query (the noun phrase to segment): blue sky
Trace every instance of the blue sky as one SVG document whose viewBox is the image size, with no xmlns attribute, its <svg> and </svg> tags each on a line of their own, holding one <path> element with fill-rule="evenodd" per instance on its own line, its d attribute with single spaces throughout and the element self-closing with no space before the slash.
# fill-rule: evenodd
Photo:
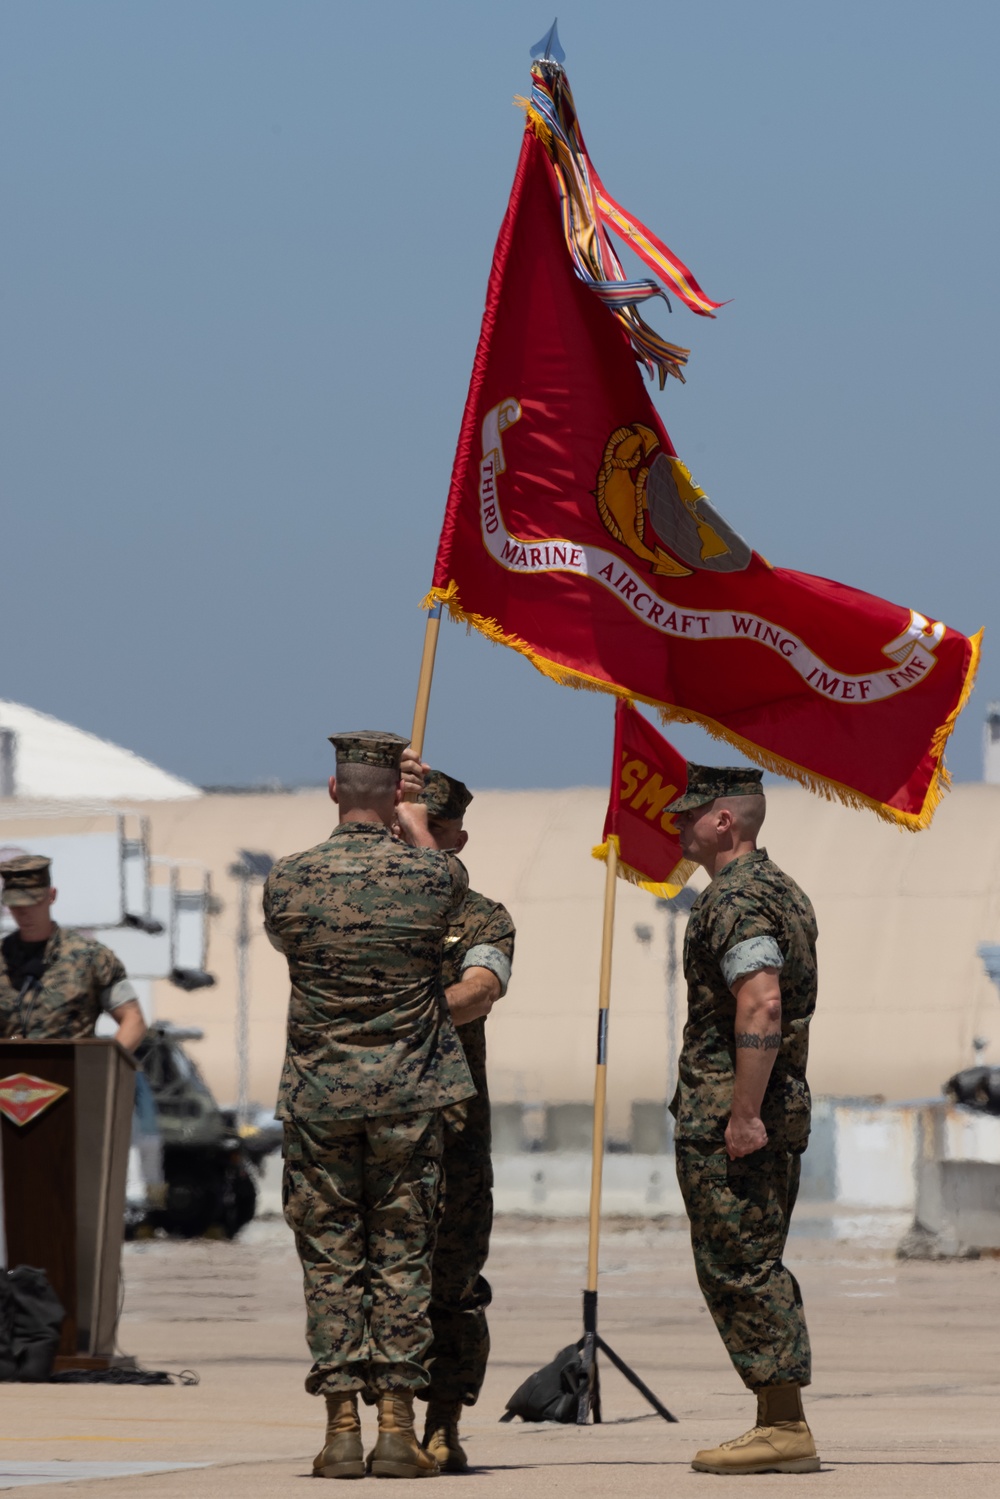
<svg viewBox="0 0 1000 1499">
<path fill-rule="evenodd" d="M 423 627 L 417 605 L 428 584 L 494 242 L 516 162 L 530 47 L 553 19 L 536 5 L 380 4 L 35 0 L 0 10 L 0 159 L 5 225 L 0 247 L 4 647 L 0 693 L 107 736 L 200 783 L 317 782 L 330 771 L 329 731 L 359 726 L 409 727 Z M 714 322 L 653 311 L 666 336 L 692 347 L 688 384 L 656 398 L 674 442 L 725 517 L 772 561 L 850 582 L 987 638 L 979 688 L 951 744 L 956 778 L 978 778 L 982 711 L 1000 687 L 992 645 L 1000 620 L 993 436 L 997 423 L 996 181 L 998 6 L 984 3 L 702 3 L 624 3 L 563 3 L 559 27 L 588 144 L 609 190 L 665 238 L 714 297 L 733 299 Z M 609 775 L 611 700 L 554 687 L 513 654 L 445 626 L 426 746 L 431 758 L 480 787 L 601 783 Z M 693 758 L 731 758 L 694 729 L 673 738 Z"/>
</svg>

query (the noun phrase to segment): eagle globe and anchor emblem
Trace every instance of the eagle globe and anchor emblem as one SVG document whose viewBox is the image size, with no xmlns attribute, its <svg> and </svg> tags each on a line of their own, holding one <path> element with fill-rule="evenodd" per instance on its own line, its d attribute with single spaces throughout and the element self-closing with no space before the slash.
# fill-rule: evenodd
<svg viewBox="0 0 1000 1499">
<path fill-rule="evenodd" d="M 640 422 L 616 428 L 605 445 L 594 494 L 600 519 L 611 536 L 648 564 L 653 575 L 680 578 L 698 570 L 727 573 L 745 570 L 753 557 L 750 547 L 721 517 L 680 460 L 663 452 L 657 433 Z"/>
<path fill-rule="evenodd" d="M 723 519 L 680 459 L 665 452 L 657 432 L 642 422 L 616 426 L 605 443 L 593 495 L 601 523 L 614 541 L 628 549 L 655 576 L 678 579 L 700 572 L 731 574 L 746 571 L 755 556 L 747 542 Z M 497 477 L 507 471 L 502 435 L 523 418 L 522 402 L 511 397 L 495 405 L 483 418 L 479 494 L 486 549 L 506 568 L 533 574 L 565 569 L 587 574 L 587 565 L 567 560 L 565 553 L 579 547 L 577 542 L 556 540 L 533 546 L 507 531 L 497 504 Z M 935 651 L 945 637 L 945 624 L 909 609 L 905 625 L 881 650 L 898 667 L 906 668 L 906 681 L 889 678 L 890 695 L 904 690 L 933 664 Z M 814 668 L 805 678 L 808 684 L 824 666 L 800 640 Z M 755 618 L 755 639 L 775 627 Z M 767 558 L 758 558 L 769 569 Z"/>
<path fill-rule="evenodd" d="M 0 1113 L 14 1125 L 24 1126 L 39 1115 L 68 1092 L 68 1088 L 23 1072 L 0 1079 Z"/>
</svg>

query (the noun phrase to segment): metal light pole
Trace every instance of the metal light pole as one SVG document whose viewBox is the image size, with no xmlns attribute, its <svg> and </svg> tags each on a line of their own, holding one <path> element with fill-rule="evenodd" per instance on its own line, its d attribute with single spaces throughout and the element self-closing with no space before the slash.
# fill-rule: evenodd
<svg viewBox="0 0 1000 1499">
<path fill-rule="evenodd" d="M 250 995 L 249 952 L 252 935 L 250 923 L 250 887 L 263 883 L 274 862 L 273 858 L 267 853 L 239 850 L 239 859 L 230 866 L 229 873 L 239 884 L 238 920 L 235 939 L 237 972 L 237 998 L 235 1034 L 237 1063 L 236 1127 L 241 1133 L 248 1123 L 249 1087 L 249 1017 Z"/>
<path fill-rule="evenodd" d="M 988 977 L 995 987 L 1000 991 L 1000 945 L 988 943 L 978 945 L 977 951 Z M 985 1039 L 977 1036 L 973 1038 L 974 1065 L 979 1065 L 981 1054 L 990 1043 Z M 997 705 L 990 704 L 991 716 L 997 709 Z M 992 717 L 987 721 L 992 724 Z"/>
<path fill-rule="evenodd" d="M 679 1008 L 678 979 L 679 973 L 677 931 L 677 923 L 680 915 L 689 913 L 697 894 L 685 886 L 674 898 L 657 898 L 656 908 L 666 913 L 667 921 L 666 993 L 667 1007 L 667 1077 L 666 1100 L 668 1108 L 677 1086 L 678 1068 L 677 1021 Z M 667 1118 L 668 1139 L 672 1139 L 672 1117 L 668 1111 Z"/>
</svg>

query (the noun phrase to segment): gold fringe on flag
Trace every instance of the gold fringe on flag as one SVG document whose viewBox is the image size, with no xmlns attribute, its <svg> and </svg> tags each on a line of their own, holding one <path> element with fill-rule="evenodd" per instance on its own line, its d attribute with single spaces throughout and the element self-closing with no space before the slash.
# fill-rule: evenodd
<svg viewBox="0 0 1000 1499">
<path fill-rule="evenodd" d="M 920 813 L 904 812 L 844 784 L 820 775 L 757 745 L 708 716 L 659 701 L 551 661 L 518 636 L 505 633 L 496 620 L 464 610 L 457 583 L 453 578 L 445 589 L 432 588 L 420 605 L 428 610 L 440 603 L 447 609 L 451 618 L 482 634 L 493 643 L 506 646 L 525 656 L 540 673 L 561 685 L 608 694 L 631 702 L 640 701 L 655 709 L 663 723 L 697 723 L 713 737 L 725 741 L 761 768 L 795 781 L 814 794 L 854 809 L 869 809 L 887 823 L 915 832 L 927 828 L 951 780 L 943 759 L 946 743 L 974 687 L 981 653 L 982 630 L 970 638 L 971 656 L 958 704 L 932 735 L 930 749 L 936 763 Z"/>
<path fill-rule="evenodd" d="M 622 861 L 621 856 L 620 840 L 617 835 L 611 834 L 605 842 L 592 848 L 592 857 L 607 862 L 610 844 L 614 844 L 618 856 L 617 869 L 618 877 L 658 897 L 670 900 L 679 894 L 698 866 L 694 861 L 682 860 L 676 865 L 668 881 L 662 882 L 651 881 L 633 867 Z"/>
</svg>

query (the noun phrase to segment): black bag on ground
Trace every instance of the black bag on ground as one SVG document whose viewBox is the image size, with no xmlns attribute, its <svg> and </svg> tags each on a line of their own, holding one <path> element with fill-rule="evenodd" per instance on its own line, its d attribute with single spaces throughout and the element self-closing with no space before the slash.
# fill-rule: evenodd
<svg viewBox="0 0 1000 1499">
<path fill-rule="evenodd" d="M 47 1382 L 51 1376 L 65 1313 L 43 1270 L 27 1266 L 19 1266 L 9 1271 L 0 1271 L 0 1381 Z"/>
<path fill-rule="evenodd" d="M 551 1362 L 533 1374 L 515 1391 L 506 1404 L 506 1413 L 500 1421 L 510 1421 L 517 1415 L 526 1421 L 551 1421 L 570 1423 L 576 1422 L 579 1396 L 585 1385 L 585 1373 L 579 1349 L 574 1343 L 561 1350 Z"/>
<path fill-rule="evenodd" d="M 14 1313 L 13 1298 L 6 1271 L 0 1270 L 0 1382 L 8 1382 L 16 1379 L 16 1360 L 14 1352 Z"/>
</svg>

